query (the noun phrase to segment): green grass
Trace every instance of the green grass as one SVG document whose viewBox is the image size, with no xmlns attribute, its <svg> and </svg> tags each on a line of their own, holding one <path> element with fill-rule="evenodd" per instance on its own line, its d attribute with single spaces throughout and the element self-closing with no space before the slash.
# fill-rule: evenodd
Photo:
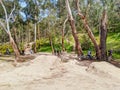
<svg viewBox="0 0 120 90">
<path fill-rule="evenodd" d="M 113 58 L 119 60 L 120 60 L 120 33 L 108 33 L 107 42 L 107 50 L 108 50 L 112 49 L 113 51 Z M 92 55 L 95 55 L 95 52 L 93 44 L 92 45 L 91 41 L 87 35 L 79 34 L 78 34 L 80 41 L 83 51 L 84 55 L 87 55 L 87 52 L 90 48 L 92 52 Z M 52 52 L 51 45 L 50 47 L 49 39 L 43 38 L 39 41 L 37 41 L 37 51 L 40 52 Z M 69 44 L 66 40 L 65 43 L 65 48 L 67 52 L 71 52 L 73 50 L 74 40 L 71 34 L 69 37 L 69 42 L 70 40 Z M 11 52 L 13 52 L 12 47 L 8 44 L 3 44 L 5 45 L 0 45 L 0 53 L 5 53 L 7 47 L 8 48 L 9 48 Z M 54 48 L 58 50 L 58 49 L 61 50 L 61 45 L 62 44 L 58 43 L 58 39 L 57 41 L 54 41 Z M 95 37 L 98 43 L 99 43 L 99 35 L 97 34 L 95 34 Z M 39 48 L 39 44 L 40 42 L 40 46 Z"/>
<path fill-rule="evenodd" d="M 43 46 L 37 51 L 40 52 L 51 52 L 52 50 L 50 46 Z"/>
<path fill-rule="evenodd" d="M 119 53 L 120 49 L 120 33 L 113 33 L 115 34 L 111 33 L 108 33 L 107 40 L 107 50 L 108 50 L 112 49 L 113 51 L 113 58 L 116 59 L 120 59 L 120 51 Z M 51 48 L 49 44 L 45 44 L 43 43 L 39 51 L 46 52 L 51 52 Z M 86 55 L 88 50 L 89 50 L 89 47 L 91 49 L 92 53 L 92 55 L 95 55 L 95 52 L 93 44 L 91 43 L 92 44 L 88 47 L 84 49 L 83 50 L 84 55 Z M 65 48 L 67 52 L 71 52 L 73 50 L 73 46 L 70 44 L 68 44 L 65 40 Z M 79 35 L 80 43 L 84 45 L 82 45 L 82 48 L 86 47 L 86 46 L 82 43 L 87 42 L 85 41 L 86 39 L 86 38 L 83 38 L 83 34 L 80 35 L 79 33 Z M 99 35 L 97 34 L 95 34 L 95 37 L 98 43 L 99 43 Z M 70 41 L 73 45 L 74 41 L 73 38 L 70 36 Z M 56 47 L 54 48 L 60 47 L 60 45 L 58 44 L 53 45 Z M 90 39 L 88 38 L 87 38 L 88 41 Z M 88 46 L 90 44 L 86 45 Z M 88 42 L 89 43 L 92 41 Z"/>
<path fill-rule="evenodd" d="M 107 40 L 107 50 L 111 50 L 109 49 L 113 50 L 113 57 L 114 59 L 118 59 L 119 61 L 120 57 L 120 33 L 108 33 Z M 99 41 L 99 35 L 96 35 L 96 39 L 98 43 Z"/>
<path fill-rule="evenodd" d="M 107 44 L 107 48 L 108 50 L 111 49 L 113 50 L 113 58 L 116 59 L 120 59 L 120 33 L 113 33 L 115 34 L 111 33 L 109 35 L 108 33 Z"/>
<path fill-rule="evenodd" d="M 118 53 L 113 53 L 113 57 L 114 59 L 118 59 L 120 62 L 120 54 Z"/>
<path fill-rule="evenodd" d="M 111 49 L 116 50 L 120 49 L 120 35 L 118 38 L 119 33 L 115 34 L 109 34 L 107 40 L 107 49 Z"/>
</svg>

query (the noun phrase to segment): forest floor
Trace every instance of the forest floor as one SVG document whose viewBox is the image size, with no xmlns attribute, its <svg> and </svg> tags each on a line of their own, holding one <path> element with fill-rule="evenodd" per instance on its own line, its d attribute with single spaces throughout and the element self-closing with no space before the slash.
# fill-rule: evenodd
<svg viewBox="0 0 120 90">
<path fill-rule="evenodd" d="M 13 61 L 12 63 L 13 57 L 7 57 L 8 61 L 3 60 L 0 60 L 0 90 L 120 90 L 120 68 L 117 67 L 107 62 L 102 61 L 100 62 L 95 62 L 86 60 L 82 61 L 78 61 L 74 59 L 70 59 L 66 62 L 61 62 L 61 60 L 59 57 L 52 55 L 48 53 L 40 53 L 36 55 L 33 55 L 36 57 L 32 60 L 29 60 L 25 62 L 19 63 L 15 68 L 13 65 Z M 5 58 L 1 58 L 3 59 L 5 59 Z"/>
</svg>

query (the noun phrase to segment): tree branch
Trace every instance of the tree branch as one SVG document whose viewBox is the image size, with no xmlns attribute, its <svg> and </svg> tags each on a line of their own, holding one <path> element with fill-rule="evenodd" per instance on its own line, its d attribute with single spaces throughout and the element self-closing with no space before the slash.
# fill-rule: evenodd
<svg viewBox="0 0 120 90">
<path fill-rule="evenodd" d="M 68 15 L 66 19 L 64 22 L 63 27 L 63 32 L 65 29 L 65 25 L 68 20 Z"/>
<path fill-rule="evenodd" d="M 76 0 L 76 5 L 78 12 L 78 14 L 83 20 L 85 17 L 82 13 L 79 7 L 79 0 Z"/>
<path fill-rule="evenodd" d="M 72 13 L 70 8 L 69 1 L 67 0 L 65 1 L 66 5 L 66 8 L 68 12 L 69 19 L 72 20 L 73 20 L 73 18 Z"/>
<path fill-rule="evenodd" d="M 90 3 L 88 3 L 87 8 L 85 12 L 85 17 L 89 16 L 88 15 L 88 12 L 90 8 L 91 4 L 90 6 Z"/>
<path fill-rule="evenodd" d="M 2 1 L 3 0 L 0 0 L 0 2 L 4 10 L 5 16 L 6 21 L 8 18 L 6 8 Z"/>
<path fill-rule="evenodd" d="M 8 33 L 6 28 L 3 22 L 1 21 L 0 20 L 0 24 L 4 30 Z"/>
<path fill-rule="evenodd" d="M 5 5 L 3 4 L 2 0 L 0 0 L 0 2 L 3 8 L 5 15 L 6 22 L 7 26 L 7 30 L 6 28 L 7 32 L 11 33 L 10 32 L 10 30 L 9 23 L 8 16 Z"/>
<path fill-rule="evenodd" d="M 15 9 L 15 3 L 14 6 L 8 18 L 9 21 L 10 19 L 11 18 L 13 13 Z"/>
</svg>

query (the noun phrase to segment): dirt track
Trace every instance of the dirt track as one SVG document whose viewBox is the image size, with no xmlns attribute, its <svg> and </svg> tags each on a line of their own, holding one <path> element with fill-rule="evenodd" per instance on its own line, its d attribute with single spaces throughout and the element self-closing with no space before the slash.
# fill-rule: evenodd
<svg viewBox="0 0 120 90">
<path fill-rule="evenodd" d="M 82 65 L 85 63 L 80 62 L 80 63 L 75 60 L 69 60 L 69 62 L 63 63 L 62 63 L 58 57 L 51 55 L 39 55 L 34 60 L 23 63 L 22 63 L 16 67 L 13 67 L 10 63 L 8 64 L 4 62 L 3 64 L 1 61 L 0 66 L 0 90 L 120 90 L 120 69 L 106 62 L 94 62 L 88 66 L 86 65 Z"/>
</svg>

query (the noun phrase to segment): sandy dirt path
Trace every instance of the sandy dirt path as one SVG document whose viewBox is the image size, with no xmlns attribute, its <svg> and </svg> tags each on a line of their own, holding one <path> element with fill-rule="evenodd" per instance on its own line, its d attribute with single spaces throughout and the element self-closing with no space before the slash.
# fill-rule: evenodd
<svg viewBox="0 0 120 90">
<path fill-rule="evenodd" d="M 38 55 L 34 60 L 23 63 L 22 63 L 16 67 L 13 67 L 9 65 L 8 66 L 6 64 L 0 63 L 1 67 L 0 78 L 0 90 L 120 90 L 120 69 L 106 62 L 94 62 L 88 66 L 90 67 L 81 65 L 81 62 L 77 62 L 76 60 L 69 60 L 69 62 L 64 63 L 56 56 L 54 56 L 49 54 L 47 55 Z M 7 68 L 6 67 L 3 72 L 2 67 L 6 66 Z M 11 69 L 8 67 L 9 66 L 11 67 Z"/>
</svg>

